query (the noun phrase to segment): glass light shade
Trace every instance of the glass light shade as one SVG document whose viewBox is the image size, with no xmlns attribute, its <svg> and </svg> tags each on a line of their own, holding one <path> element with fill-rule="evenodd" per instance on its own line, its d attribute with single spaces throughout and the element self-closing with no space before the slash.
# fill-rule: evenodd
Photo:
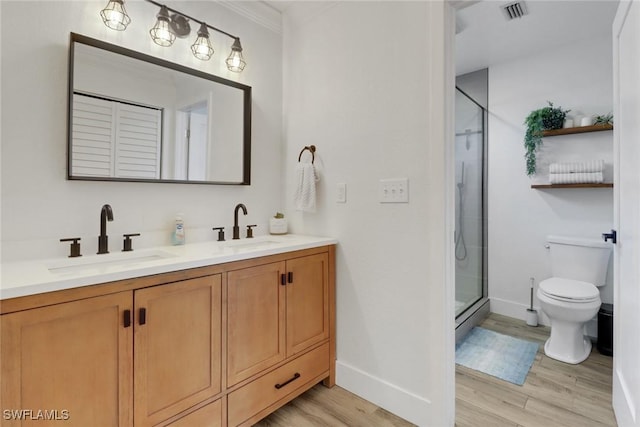
<svg viewBox="0 0 640 427">
<path fill-rule="evenodd" d="M 105 8 L 99 13 L 105 25 L 109 28 L 120 31 L 124 31 L 131 21 L 130 17 L 128 15 L 124 6 L 123 0 L 110 0 Z"/>
<path fill-rule="evenodd" d="M 246 64 L 242 54 L 242 49 L 239 38 L 236 38 L 232 46 L 230 56 L 226 59 L 226 63 L 229 70 L 235 72 L 242 72 Z"/>
<path fill-rule="evenodd" d="M 209 38 L 209 34 L 205 23 L 202 23 L 200 28 L 198 32 L 198 36 L 195 42 L 191 47 L 191 49 L 195 57 L 201 60 L 209 60 L 213 54 L 214 50 L 211 45 Z"/>
<path fill-rule="evenodd" d="M 154 27 L 150 31 L 151 37 L 155 43 L 161 46 L 166 47 L 171 46 L 177 37 L 171 28 L 169 14 L 167 8 L 163 5 L 157 15 L 157 21 Z"/>
</svg>

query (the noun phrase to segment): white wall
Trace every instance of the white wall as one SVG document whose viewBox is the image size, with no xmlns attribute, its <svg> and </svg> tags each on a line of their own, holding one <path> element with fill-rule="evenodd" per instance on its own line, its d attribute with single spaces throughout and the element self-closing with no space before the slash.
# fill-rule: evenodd
<svg viewBox="0 0 640 427">
<path fill-rule="evenodd" d="M 446 290 L 448 261 L 452 258 L 453 212 L 453 165 L 445 164 L 445 73 L 443 42 L 444 4 L 439 2 L 353 2 L 315 3 L 299 2 L 289 8 L 284 18 L 284 108 L 286 208 L 293 231 L 333 235 L 339 239 L 337 266 L 337 382 L 341 386 L 421 426 L 453 425 L 453 289 Z M 293 211 L 294 170 L 300 150 L 311 143 L 317 146 L 316 163 L 321 169 L 317 214 L 302 213 Z M 409 177 L 410 204 L 379 204 L 378 199 L 378 180 L 396 177 Z M 347 203 L 336 203 L 336 183 L 347 183 Z M 453 94 L 453 77 L 449 87 Z"/>
<path fill-rule="evenodd" d="M 554 161 L 575 161 L 603 158 L 606 164 L 605 180 L 612 183 L 612 132 L 600 132 L 543 139 L 543 150 L 538 156 L 538 173 L 532 180 L 526 176 L 523 141 L 525 130 L 524 119 L 533 110 L 545 106 L 547 99 L 557 105 L 585 115 L 604 114 L 612 112 L 612 51 L 610 38 L 602 38 L 553 48 L 541 54 L 494 66 L 489 71 L 489 265 L 489 293 L 492 311 L 518 318 L 524 319 L 529 299 L 529 277 L 535 277 L 536 291 L 538 282 L 551 276 L 545 236 L 551 234 L 582 236 L 600 239 L 600 234 L 611 229 L 613 220 L 613 189 L 568 189 L 536 190 L 529 187 L 534 182 L 547 182 L 548 164 Z M 607 285 L 601 289 L 602 300 L 608 303 L 613 301 L 612 270 L 610 263 Z M 594 336 L 596 331 L 590 327 L 588 334 Z M 533 306 L 540 307 L 536 298 Z"/>
<path fill-rule="evenodd" d="M 58 241 L 62 237 L 81 237 L 83 254 L 96 253 L 100 208 L 105 202 L 112 205 L 115 219 L 108 226 L 111 251 L 120 250 L 122 233 L 142 232 L 133 245 L 139 248 L 169 243 L 170 232 L 176 212 L 184 213 L 187 241 L 213 240 L 216 236 L 211 227 L 226 226 L 229 233 L 233 220 L 233 207 L 240 202 L 247 204 L 249 215 L 240 223 L 258 223 L 256 234 L 266 234 L 269 216 L 281 209 L 282 55 L 281 35 L 265 28 L 214 2 L 173 2 L 171 6 L 241 37 L 247 66 L 242 74 L 228 72 L 224 63 L 233 40 L 211 33 L 216 52 L 211 60 L 204 62 L 194 58 L 189 48 L 196 36 L 177 40 L 172 48 L 161 48 L 151 41 L 148 31 L 154 23 L 158 8 L 144 1 L 127 1 L 126 5 L 132 22 L 125 32 L 110 31 L 102 22 L 99 13 L 107 1 L 34 2 L 1 1 L 2 183 L 2 261 L 30 258 L 67 256 L 69 246 Z M 228 186 L 66 181 L 67 64 L 70 32 L 75 32 L 253 86 L 252 186 Z"/>
</svg>

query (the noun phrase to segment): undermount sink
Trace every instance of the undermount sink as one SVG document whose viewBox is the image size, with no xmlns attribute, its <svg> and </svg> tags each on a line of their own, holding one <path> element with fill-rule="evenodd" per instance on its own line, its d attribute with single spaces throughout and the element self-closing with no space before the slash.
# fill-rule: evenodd
<svg viewBox="0 0 640 427">
<path fill-rule="evenodd" d="M 238 252 L 254 250 L 267 249 L 286 243 L 292 243 L 293 241 L 286 236 L 276 237 L 278 236 L 264 236 L 260 237 L 229 242 L 224 245 L 224 249 L 230 250 Z"/>
<path fill-rule="evenodd" d="M 47 269 L 54 274 L 67 274 L 90 271 L 92 270 L 103 271 L 110 268 L 125 266 L 130 267 L 146 263 L 174 257 L 177 255 L 158 250 L 140 250 L 142 251 L 122 252 L 73 258 L 55 262 L 47 265 Z"/>
<path fill-rule="evenodd" d="M 259 249 L 273 246 L 281 243 L 281 242 L 269 240 L 262 240 L 260 241 L 249 242 L 245 242 L 231 243 L 224 246 L 228 248 L 236 250 L 248 250 Z"/>
</svg>

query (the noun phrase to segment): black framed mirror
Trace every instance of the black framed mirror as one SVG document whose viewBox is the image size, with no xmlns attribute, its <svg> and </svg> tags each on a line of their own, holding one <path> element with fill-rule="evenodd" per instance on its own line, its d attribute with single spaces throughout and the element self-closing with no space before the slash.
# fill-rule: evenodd
<svg viewBox="0 0 640 427">
<path fill-rule="evenodd" d="M 68 179 L 75 180 L 154 182 L 242 185 L 250 185 L 251 151 L 251 87 L 197 70 L 71 32 L 69 67 L 68 116 Z"/>
</svg>

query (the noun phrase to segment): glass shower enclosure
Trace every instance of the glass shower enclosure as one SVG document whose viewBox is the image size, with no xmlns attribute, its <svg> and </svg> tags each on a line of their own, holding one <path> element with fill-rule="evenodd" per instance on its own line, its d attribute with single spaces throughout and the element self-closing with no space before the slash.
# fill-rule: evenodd
<svg viewBox="0 0 640 427">
<path fill-rule="evenodd" d="M 461 90 L 456 87 L 455 108 L 455 174 L 456 178 L 455 211 L 455 303 L 456 328 L 463 323 L 479 308 L 488 303 L 487 294 L 486 223 L 486 139 L 486 110 Z"/>
</svg>

